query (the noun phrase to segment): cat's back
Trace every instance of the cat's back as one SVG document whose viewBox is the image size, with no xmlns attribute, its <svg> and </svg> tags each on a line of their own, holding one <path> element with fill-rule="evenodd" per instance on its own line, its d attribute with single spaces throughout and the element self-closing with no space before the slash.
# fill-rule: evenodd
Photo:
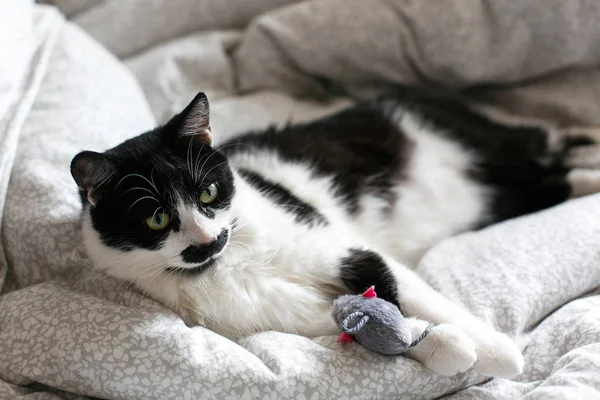
<svg viewBox="0 0 600 400">
<path fill-rule="evenodd" d="M 232 165 L 244 174 L 283 188 L 303 203 L 318 210 L 335 222 L 350 223 L 356 232 L 361 232 L 368 244 L 385 251 L 403 261 L 414 262 L 432 245 L 444 237 L 469 228 L 479 219 L 483 210 L 483 188 L 469 177 L 468 171 L 473 161 L 471 155 L 456 142 L 445 136 L 418 111 L 421 106 L 434 106 L 445 99 L 415 99 L 410 91 L 408 96 L 393 95 L 357 105 L 334 115 L 311 123 L 292 125 L 279 129 L 273 128 L 240 136 L 222 146 Z"/>
<path fill-rule="evenodd" d="M 350 215 L 358 213 L 360 197 L 366 193 L 372 193 L 382 197 L 388 196 L 394 182 L 401 178 L 410 158 L 411 142 L 398 128 L 379 101 L 374 101 L 355 106 L 334 115 L 310 123 L 291 125 L 281 128 L 271 128 L 258 132 L 251 132 L 238 137 L 219 147 L 227 155 L 233 166 L 239 169 L 255 172 L 268 180 L 272 180 L 302 197 L 328 194 L 336 198 L 341 206 Z"/>
</svg>

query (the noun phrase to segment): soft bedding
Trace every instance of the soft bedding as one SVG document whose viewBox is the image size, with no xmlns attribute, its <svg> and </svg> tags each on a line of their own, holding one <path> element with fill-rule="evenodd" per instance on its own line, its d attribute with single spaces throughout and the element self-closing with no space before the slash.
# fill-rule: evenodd
<svg viewBox="0 0 600 400">
<path fill-rule="evenodd" d="M 219 140 L 268 124 L 313 119 L 385 89 L 395 82 L 437 84 L 461 90 L 479 105 L 561 126 L 600 125 L 600 4 L 592 0 L 504 2 L 466 0 L 454 2 L 321 0 L 317 1 L 254 0 L 230 2 L 227 8 L 221 0 L 179 1 L 54 0 L 74 22 L 67 22 L 54 8 L 22 2 L 0 17 L 21 29 L 4 29 L 1 22 L 0 57 L 0 93 L 0 398 L 48 399 L 57 398 L 165 399 L 169 398 L 274 399 L 478 398 L 591 399 L 600 396 L 600 195 L 591 196 L 539 213 L 444 241 L 426 254 L 416 270 L 439 291 L 514 338 L 525 353 L 525 373 L 513 380 L 487 378 L 471 372 L 453 377 L 437 376 L 407 358 L 379 356 L 357 347 L 342 351 L 333 337 L 308 338 L 267 331 L 233 342 L 202 327 L 188 327 L 176 315 L 122 283 L 91 271 L 78 235 L 79 199 L 67 167 L 73 154 L 84 148 L 103 150 L 163 120 L 181 108 L 199 88 L 211 97 L 213 127 Z"/>
</svg>

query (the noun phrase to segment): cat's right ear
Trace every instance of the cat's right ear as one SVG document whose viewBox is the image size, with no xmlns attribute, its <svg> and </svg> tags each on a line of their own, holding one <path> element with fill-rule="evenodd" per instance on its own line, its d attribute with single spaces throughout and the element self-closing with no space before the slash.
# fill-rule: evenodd
<svg viewBox="0 0 600 400">
<path fill-rule="evenodd" d="M 88 151 L 83 151 L 76 155 L 71 162 L 71 173 L 80 190 L 83 191 L 88 201 L 92 206 L 96 205 L 98 198 L 97 199 L 98 189 L 116 172 L 116 168 L 112 161 L 104 155 L 96 152 Z"/>
<path fill-rule="evenodd" d="M 195 97 L 183 111 L 179 114 L 180 124 L 178 131 L 178 138 L 191 138 L 195 141 L 205 143 L 211 146 L 212 142 L 212 133 L 210 123 L 210 111 L 208 99 L 204 93 L 200 92 Z"/>
</svg>

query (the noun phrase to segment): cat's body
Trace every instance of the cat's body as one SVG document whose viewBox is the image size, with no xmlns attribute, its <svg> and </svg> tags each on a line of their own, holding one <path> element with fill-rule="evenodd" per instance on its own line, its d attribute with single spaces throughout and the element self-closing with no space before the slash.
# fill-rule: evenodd
<svg viewBox="0 0 600 400">
<path fill-rule="evenodd" d="M 474 114 L 455 100 L 401 88 L 396 94 L 351 108 L 321 121 L 242 135 L 216 149 L 211 149 L 207 99 L 201 96 L 165 126 L 136 138 L 102 155 L 84 152 L 73 160 L 73 174 L 82 190 L 85 205 L 83 231 L 88 252 L 96 267 L 131 283 L 182 315 L 189 324 L 202 324 L 231 338 L 269 329 L 315 336 L 335 333 L 331 312 L 332 300 L 343 293 L 358 293 L 374 283 L 380 297 L 398 304 L 406 315 L 440 324 L 437 333 L 411 351 L 414 358 L 440 373 L 451 374 L 474 366 L 484 374 L 511 376 L 522 369 L 522 356 L 511 341 L 437 294 L 404 265 L 414 265 L 427 249 L 448 236 L 557 204 L 572 196 L 600 189 L 600 180 L 575 181 L 566 160 L 568 143 L 554 140 L 544 129 L 505 127 Z M 209 184 L 215 182 L 220 194 L 215 197 Z M 415 331 L 426 322 L 414 318 Z M 106 223 L 112 215 L 118 221 Z"/>
</svg>

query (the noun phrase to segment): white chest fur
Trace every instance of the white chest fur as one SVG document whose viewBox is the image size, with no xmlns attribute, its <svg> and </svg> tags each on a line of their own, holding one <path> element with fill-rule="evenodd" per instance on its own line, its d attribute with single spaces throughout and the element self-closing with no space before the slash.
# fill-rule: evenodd
<svg viewBox="0 0 600 400">
<path fill-rule="evenodd" d="M 237 336 L 253 332 L 272 329 L 312 336 L 329 334 L 336 331 L 330 315 L 332 299 L 343 293 L 338 266 L 340 259 L 346 255 L 346 249 L 357 243 L 348 232 L 341 229 L 342 223 L 331 223 L 326 226 L 312 227 L 296 223 L 291 214 L 276 208 L 264 197 L 238 178 L 238 191 L 234 205 L 234 214 L 238 219 L 238 227 L 232 235 L 228 250 L 219 260 L 218 264 L 195 279 L 185 279 L 180 282 L 181 287 L 194 307 L 198 310 L 203 324 L 228 336 Z"/>
</svg>

